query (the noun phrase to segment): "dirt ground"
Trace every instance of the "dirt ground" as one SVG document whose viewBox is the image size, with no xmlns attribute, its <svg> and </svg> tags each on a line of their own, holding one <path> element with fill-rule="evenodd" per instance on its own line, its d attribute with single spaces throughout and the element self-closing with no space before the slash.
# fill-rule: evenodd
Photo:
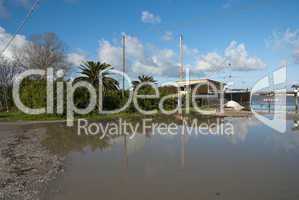
<svg viewBox="0 0 299 200">
<path fill-rule="evenodd" d="M 39 199 L 41 193 L 47 188 L 47 184 L 59 174 L 63 172 L 63 158 L 57 156 L 50 153 L 45 147 L 40 144 L 45 134 L 42 129 L 37 128 L 32 129 L 32 125 L 28 130 L 16 123 L 15 124 L 5 125 L 1 124 L 0 127 L 0 199 L 11 200 L 32 200 Z"/>
</svg>

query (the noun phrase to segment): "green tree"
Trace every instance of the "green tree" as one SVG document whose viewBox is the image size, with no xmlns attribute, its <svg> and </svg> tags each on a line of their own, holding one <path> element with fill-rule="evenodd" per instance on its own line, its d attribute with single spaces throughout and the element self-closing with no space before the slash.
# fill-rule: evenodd
<svg viewBox="0 0 299 200">
<path fill-rule="evenodd" d="M 115 94 L 118 93 L 119 89 L 119 85 L 118 81 L 111 77 L 111 73 L 109 72 L 111 65 L 105 63 L 90 61 L 88 61 L 83 63 L 80 67 L 80 76 L 75 79 L 75 83 L 77 81 L 84 81 L 88 82 L 94 86 L 96 90 L 96 91 L 98 95 L 99 90 L 98 89 L 100 81 L 100 74 L 101 72 L 102 79 L 102 83 L 104 98 L 103 105 L 101 105 L 105 108 L 109 105 L 113 107 L 115 107 L 119 106 L 119 103 L 115 103 L 118 105 L 114 105 L 115 101 L 111 101 L 111 97 L 110 99 L 111 94 Z M 89 99 L 89 95 L 86 89 L 83 88 L 76 91 L 75 96 L 75 102 L 81 107 L 85 107 L 87 104 Z M 97 107 L 101 106 L 100 105 L 98 101 Z M 118 99 L 116 96 L 112 95 L 113 96 Z"/>
<path fill-rule="evenodd" d="M 148 75 L 140 75 L 139 77 L 138 75 L 138 80 L 134 81 L 132 81 L 132 84 L 135 89 L 139 84 L 146 82 L 155 83 L 157 82 L 152 76 Z"/>
<path fill-rule="evenodd" d="M 81 76 L 77 77 L 74 81 L 86 81 L 90 83 L 95 87 L 99 87 L 99 84 L 100 72 L 103 72 L 102 75 L 102 79 L 104 94 L 105 94 L 109 91 L 116 91 L 119 89 L 119 85 L 118 81 L 111 77 L 111 75 L 108 68 L 112 66 L 106 63 L 105 63 L 90 61 L 86 61 L 88 62 L 83 63 L 80 68 L 81 72 L 80 71 Z M 105 72 L 102 71 L 106 70 Z"/>
<path fill-rule="evenodd" d="M 158 99 L 139 99 L 137 100 L 140 107 L 145 110 L 152 110 L 158 107 Z M 146 83 L 151 83 L 156 84 L 156 80 L 151 76 L 147 75 L 140 75 L 137 80 L 133 81 L 132 82 L 133 87 L 135 90 L 137 86 L 138 87 L 139 84 Z M 155 91 L 153 87 L 149 85 L 142 85 L 137 92 L 141 95 L 148 95 L 155 94 Z M 135 109 L 132 104 L 129 111 L 135 111 Z"/>
</svg>

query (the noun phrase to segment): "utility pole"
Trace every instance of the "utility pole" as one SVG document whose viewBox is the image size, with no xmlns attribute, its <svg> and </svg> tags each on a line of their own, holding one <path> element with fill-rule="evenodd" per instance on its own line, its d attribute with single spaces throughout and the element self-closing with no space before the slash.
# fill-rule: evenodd
<svg viewBox="0 0 299 200">
<path fill-rule="evenodd" d="M 183 36 L 181 33 L 180 38 L 180 66 L 179 73 L 180 81 L 183 81 L 184 79 L 184 66 L 183 62 L 184 58 L 183 49 L 184 48 L 183 45 Z"/>
<path fill-rule="evenodd" d="M 180 64 L 179 69 L 179 81 L 184 81 L 184 73 L 183 56 L 183 37 L 181 33 L 180 37 L 179 46 L 180 50 L 179 48 L 179 60 Z M 180 90 L 178 94 L 178 105 L 181 111 L 182 105 L 182 92 L 180 87 Z M 183 83 L 184 90 L 185 90 L 185 86 L 184 84 L 186 83 Z"/>
<path fill-rule="evenodd" d="M 123 74 L 125 74 L 126 68 L 126 64 L 125 51 L 126 39 L 124 34 L 122 37 L 122 54 L 123 70 Z M 123 75 L 122 80 L 122 98 L 124 98 L 125 94 L 125 79 Z"/>
<path fill-rule="evenodd" d="M 231 71 L 233 70 L 229 69 L 230 70 L 229 77 L 229 84 L 232 84 L 232 78 Z M 232 86 L 230 89 L 230 100 L 232 101 L 233 100 L 232 91 Z M 230 66 L 228 67 L 231 67 L 231 63 L 227 64 Z"/>
<path fill-rule="evenodd" d="M 294 86 L 294 91 L 295 105 L 295 112 L 298 113 L 298 92 L 299 94 L 298 87 L 296 86 Z"/>
<path fill-rule="evenodd" d="M 296 93 L 295 96 L 295 106 L 296 108 L 295 109 L 297 114 L 298 112 L 298 93 Z"/>
<path fill-rule="evenodd" d="M 224 87 L 223 83 L 220 83 L 220 96 L 219 94 L 220 102 L 220 114 L 224 114 L 224 94 L 225 90 L 224 92 Z"/>
</svg>

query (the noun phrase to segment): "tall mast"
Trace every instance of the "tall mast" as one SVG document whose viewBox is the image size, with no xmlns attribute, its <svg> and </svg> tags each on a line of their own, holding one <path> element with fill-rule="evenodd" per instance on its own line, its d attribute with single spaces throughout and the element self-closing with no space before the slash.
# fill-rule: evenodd
<svg viewBox="0 0 299 200">
<path fill-rule="evenodd" d="M 122 40 L 122 59 L 123 69 L 123 73 L 125 73 L 126 67 L 125 49 L 126 41 L 125 35 L 123 35 Z M 122 97 L 124 97 L 125 87 L 125 79 L 123 75 L 122 80 Z"/>
<path fill-rule="evenodd" d="M 183 52 L 184 54 L 183 49 L 184 51 L 183 47 L 184 49 L 183 44 L 183 36 L 181 33 L 180 38 L 180 66 L 179 73 L 180 81 L 183 81 L 184 77 L 184 62 L 183 64 L 184 60 L 184 56 Z"/>
</svg>

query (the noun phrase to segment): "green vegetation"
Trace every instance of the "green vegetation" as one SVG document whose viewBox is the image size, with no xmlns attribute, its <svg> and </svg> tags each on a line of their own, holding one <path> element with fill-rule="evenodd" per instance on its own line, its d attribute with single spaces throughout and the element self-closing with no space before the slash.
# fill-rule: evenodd
<svg viewBox="0 0 299 200">
<path fill-rule="evenodd" d="M 137 112 L 122 112 L 120 113 L 106 115 L 108 114 L 99 114 L 93 113 L 86 115 L 77 115 L 76 114 L 75 119 L 85 118 L 84 119 L 99 121 L 111 121 L 116 120 L 120 118 L 125 119 L 131 121 L 137 121 L 143 118 L 152 118 L 156 121 L 160 121 L 158 120 L 165 121 L 171 121 L 176 120 L 176 115 L 167 115 L 160 113 L 158 113 L 154 115 L 143 115 Z M 57 121 L 57 120 L 61 121 L 66 120 L 66 116 L 62 115 L 53 114 L 49 114 L 29 115 L 21 112 L 15 111 L 17 112 L 0 112 L 0 122 L 6 122 L 27 121 Z M 192 109 L 191 109 L 189 114 L 184 114 L 185 117 L 207 117 L 209 116 L 204 116 L 192 111 Z M 211 110 L 211 108 L 203 108 L 203 110 Z"/>
<path fill-rule="evenodd" d="M 66 116 L 54 114 L 48 114 L 32 115 L 28 115 L 24 113 L 20 112 L 0 112 L 0 121 L 39 121 L 58 120 L 66 120 Z M 136 118 L 140 118 L 142 115 L 138 113 L 122 113 L 106 115 L 95 114 L 93 113 L 94 114 L 84 115 L 77 115 L 75 119 L 84 118 L 92 120 L 107 120 L 107 121 L 119 118 L 124 118 L 128 119 L 128 118 L 132 119 Z"/>
<path fill-rule="evenodd" d="M 54 92 L 53 96 L 54 104 L 54 108 L 57 108 L 58 97 L 63 98 L 64 105 L 62 110 L 54 109 L 54 114 L 29 115 L 19 112 L 14 103 L 12 96 L 13 78 L 20 73 L 27 69 L 38 69 L 45 70 L 53 67 L 55 75 L 59 70 L 63 70 L 66 75 L 69 68 L 63 44 L 55 33 L 45 33 L 45 34 L 34 36 L 21 53 L 20 57 L 16 58 L 15 61 L 9 61 L 2 57 L 0 59 L 0 121 L 13 120 L 60 120 L 65 119 L 66 111 L 67 87 L 70 83 L 74 85 L 79 81 L 85 81 L 89 83 L 94 87 L 98 97 L 99 93 L 100 84 L 102 84 L 103 94 L 103 103 L 98 102 L 94 110 L 88 115 L 81 117 L 95 119 L 111 119 L 119 117 L 129 117 L 140 116 L 132 102 L 130 106 L 126 110 L 121 113 L 113 115 L 101 115 L 96 111 L 100 108 L 107 110 L 114 110 L 120 108 L 127 102 L 130 90 L 133 90 L 136 95 L 151 95 L 156 94 L 155 89 L 148 84 L 157 85 L 157 81 L 152 76 L 146 75 L 142 75 L 138 76 L 137 80 L 132 81 L 133 88 L 127 88 L 124 92 L 120 89 L 118 81 L 114 79 L 110 71 L 112 67 L 110 64 L 93 61 L 88 61 L 81 64 L 79 75 L 73 81 L 59 76 L 54 79 Z M 46 107 L 47 101 L 47 84 L 46 75 L 42 76 L 30 76 L 23 80 L 20 87 L 20 98 L 24 105 L 30 108 L 42 108 Z M 136 99 L 140 109 L 147 111 L 158 109 L 160 100 L 167 96 L 167 99 L 163 101 L 163 108 L 166 110 L 172 110 L 176 108 L 177 104 L 177 89 L 172 86 L 157 87 L 160 94 L 159 98 L 140 98 Z M 78 87 L 74 93 L 74 105 L 78 108 L 86 108 L 89 103 L 90 95 L 87 89 L 83 87 Z M 62 90 L 57 91 L 57 84 L 64 86 Z M 78 114 L 75 118 L 80 118 Z"/>
<path fill-rule="evenodd" d="M 102 82 L 103 86 L 104 94 L 106 94 L 110 91 L 116 91 L 119 89 L 119 85 L 118 81 L 110 77 L 109 68 L 112 69 L 110 64 L 97 62 L 92 61 L 88 61 L 88 62 L 83 63 L 80 68 L 81 69 L 80 76 L 75 79 L 75 83 L 77 81 L 85 81 L 90 83 L 96 88 L 100 87 L 99 86 L 100 78 L 99 76 L 102 71 Z"/>
<path fill-rule="evenodd" d="M 147 83 L 145 82 L 152 83 L 157 83 L 157 82 L 152 76 L 142 75 L 140 76 L 138 76 L 138 80 L 134 81 L 132 81 L 132 84 L 134 88 L 135 88 L 142 83 Z"/>
<path fill-rule="evenodd" d="M 0 112 L 0 121 L 36 121 L 54 120 L 64 120 L 65 118 L 64 116 L 60 115 L 50 115 L 46 114 L 38 115 L 28 115 L 24 113 L 16 111 L 17 112 Z"/>
</svg>

